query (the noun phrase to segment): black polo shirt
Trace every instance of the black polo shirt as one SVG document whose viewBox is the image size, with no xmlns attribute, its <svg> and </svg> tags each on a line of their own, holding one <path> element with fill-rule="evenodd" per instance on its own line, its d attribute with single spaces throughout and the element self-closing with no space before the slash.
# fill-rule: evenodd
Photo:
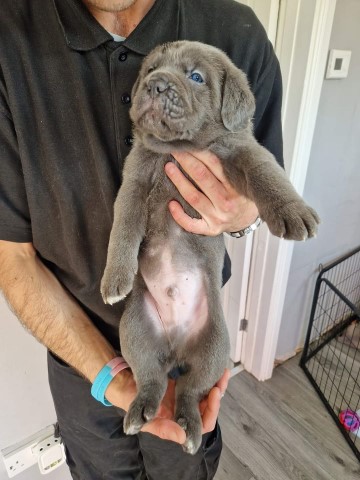
<svg viewBox="0 0 360 480">
<path fill-rule="evenodd" d="M 223 49 L 247 75 L 256 98 L 255 133 L 259 141 L 275 154 L 282 165 L 282 147 L 280 118 L 281 102 L 281 81 L 278 63 L 264 30 L 251 10 L 232 0 L 158 0 L 132 34 L 123 43 L 116 43 L 91 15 L 80 0 L 2 0 L 0 15 L 0 239 L 18 242 L 32 242 L 39 255 L 62 283 L 80 303 L 101 331 L 117 347 L 118 325 L 123 305 L 105 306 L 98 291 L 105 263 L 107 247 L 113 216 L 113 205 L 120 183 L 124 160 L 131 147 L 131 128 L 128 112 L 131 102 L 131 90 L 143 57 L 158 44 L 179 39 L 198 40 Z"/>
</svg>

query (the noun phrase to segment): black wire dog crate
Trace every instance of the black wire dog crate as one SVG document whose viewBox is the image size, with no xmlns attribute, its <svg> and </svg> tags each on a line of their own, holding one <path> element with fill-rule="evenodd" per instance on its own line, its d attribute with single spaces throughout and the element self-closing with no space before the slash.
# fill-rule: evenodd
<svg viewBox="0 0 360 480">
<path fill-rule="evenodd" d="M 360 247 L 333 263 L 321 269 L 317 279 L 306 340 L 300 364 L 315 389 L 360 462 L 360 286 Z"/>
</svg>

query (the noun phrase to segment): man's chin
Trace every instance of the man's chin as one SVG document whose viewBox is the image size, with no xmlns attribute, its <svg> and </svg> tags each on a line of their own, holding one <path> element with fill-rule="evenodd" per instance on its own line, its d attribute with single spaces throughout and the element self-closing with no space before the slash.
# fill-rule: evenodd
<svg viewBox="0 0 360 480">
<path fill-rule="evenodd" d="M 137 0 L 83 0 L 84 3 L 89 7 L 105 12 L 109 12 L 114 13 L 123 11 L 135 4 Z"/>
</svg>

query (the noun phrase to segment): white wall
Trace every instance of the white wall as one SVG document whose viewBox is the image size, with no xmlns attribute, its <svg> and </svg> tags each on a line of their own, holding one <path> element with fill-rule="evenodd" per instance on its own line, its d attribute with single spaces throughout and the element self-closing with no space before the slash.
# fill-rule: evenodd
<svg viewBox="0 0 360 480">
<path fill-rule="evenodd" d="M 0 294 L 0 407 L 0 449 L 7 447 L 33 434 L 56 421 L 56 417 L 47 381 L 46 350 L 31 335 L 27 333 L 13 314 L 9 310 L 3 298 Z M 39 480 L 45 478 L 35 466 L 14 477 L 20 480 Z M 49 480 L 70 480 L 70 475 L 67 466 L 63 466 L 46 476 Z M 1 458 L 0 463 L 0 480 L 4 480 L 8 477 Z"/>
<path fill-rule="evenodd" d="M 282 358 L 294 352 L 296 348 L 303 345 L 306 330 L 310 312 L 313 291 L 319 263 L 324 264 L 340 256 L 360 244 L 360 86 L 360 0 L 338 0 L 330 43 L 330 48 L 352 50 L 352 56 L 348 78 L 341 80 L 324 80 L 304 193 L 305 200 L 316 208 L 322 219 L 317 239 L 295 245 L 291 266 L 276 356 Z"/>
</svg>

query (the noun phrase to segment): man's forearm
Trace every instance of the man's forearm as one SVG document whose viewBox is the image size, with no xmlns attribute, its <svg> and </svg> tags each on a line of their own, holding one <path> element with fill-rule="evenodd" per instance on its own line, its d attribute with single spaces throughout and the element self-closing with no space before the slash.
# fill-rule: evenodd
<svg viewBox="0 0 360 480">
<path fill-rule="evenodd" d="M 23 249 L 19 245 L 8 242 L 0 242 L 0 287 L 14 312 L 26 328 L 42 343 L 57 355 L 73 367 L 92 382 L 99 371 L 115 354 L 112 347 L 94 326 L 79 305 L 63 287 L 52 273 L 48 270 L 37 256 L 31 244 L 23 244 Z"/>
<path fill-rule="evenodd" d="M 10 242 L 0 241 L 0 287 L 15 313 L 27 329 L 45 345 L 92 382 L 103 366 L 116 355 L 113 348 L 93 325 L 78 304 L 64 289 L 55 277 L 38 258 L 31 244 L 17 244 Z M 135 398 L 137 393 L 135 381 L 130 370 L 126 369 L 114 377 L 106 391 L 106 398 L 114 405 L 126 411 Z M 181 443 L 185 442 L 185 433 L 180 426 L 171 419 L 159 417 L 145 426 L 144 430 L 165 439 Z M 204 418 L 209 417 L 210 424 L 215 423 L 219 407 L 217 403 L 209 399 L 208 414 Z M 205 431 L 209 431 L 207 426 L 204 422 Z"/>
</svg>

